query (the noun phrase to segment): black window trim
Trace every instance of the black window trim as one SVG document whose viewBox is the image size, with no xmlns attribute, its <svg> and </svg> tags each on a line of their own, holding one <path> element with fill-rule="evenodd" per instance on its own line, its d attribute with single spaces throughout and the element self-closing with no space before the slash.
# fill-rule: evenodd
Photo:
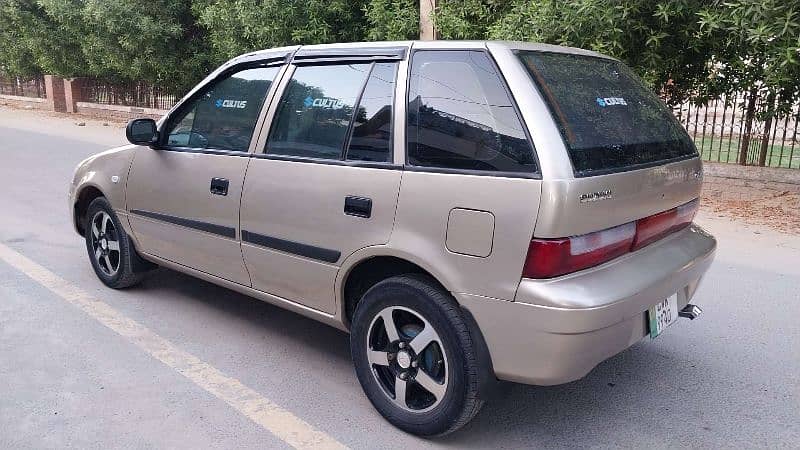
<svg viewBox="0 0 800 450">
<path fill-rule="evenodd" d="M 350 47 L 318 49 L 301 49 L 296 52 L 290 62 L 295 65 L 315 65 L 334 64 L 342 62 L 356 62 L 401 61 L 405 59 L 408 49 L 406 46 L 401 47 Z"/>
<path fill-rule="evenodd" d="M 506 79 L 490 51 L 486 47 L 480 48 L 413 48 L 410 53 L 407 66 L 405 112 L 403 120 L 406 131 L 405 136 L 405 148 L 404 169 L 413 172 L 423 172 L 457 174 L 483 176 L 493 176 L 507 178 L 542 179 L 542 172 L 537 150 L 534 144 L 526 122 L 509 87 Z M 408 133 L 408 108 L 411 82 L 412 78 L 413 57 L 418 52 L 483 52 L 488 58 L 498 76 L 505 91 L 523 128 L 527 141 L 531 149 L 536 165 L 536 170 L 529 172 L 516 172 L 496 171 L 418 166 L 409 164 L 408 157 L 409 138 Z"/>
<path fill-rule="evenodd" d="M 395 105 L 394 101 L 397 94 L 397 78 L 400 66 L 394 71 L 394 90 L 392 94 L 392 138 L 387 162 L 347 160 L 346 157 L 352 135 L 354 121 L 356 116 L 355 109 L 359 106 L 370 77 L 377 63 L 386 62 L 393 62 L 398 63 L 403 59 L 374 59 L 367 61 L 354 60 L 347 56 L 338 56 L 334 58 L 328 58 L 323 64 L 316 60 L 310 60 L 308 64 L 298 64 L 294 59 L 290 64 L 291 73 L 284 74 L 288 82 L 292 80 L 298 67 L 337 65 L 371 62 L 368 71 L 354 102 L 354 112 L 350 119 L 344 141 L 338 159 L 306 157 L 291 155 L 283 155 L 266 152 L 272 128 L 277 118 L 279 105 L 288 87 L 287 83 L 280 92 L 276 92 L 277 99 L 273 103 L 274 110 L 271 115 L 270 123 L 263 125 L 267 132 L 263 148 L 254 152 L 252 156 L 259 159 L 266 159 L 323 164 L 385 169 L 392 170 L 398 170 L 398 166 L 394 164 L 394 125 L 396 118 Z M 405 57 L 405 48 L 397 48 L 403 51 L 402 55 Z"/>
<path fill-rule="evenodd" d="M 353 112 L 349 121 L 347 130 L 342 144 L 342 148 L 340 156 L 341 161 L 346 159 L 352 137 L 352 134 L 358 110 L 364 93 L 374 69 L 376 63 L 372 62 L 363 81 L 354 101 Z"/>
<path fill-rule="evenodd" d="M 250 154 L 251 158 L 272 160 L 316 164 L 355 167 L 380 169 L 389 170 L 404 170 L 403 166 L 389 162 L 364 161 L 318 158 L 289 155 L 285 155 L 261 153 Z"/>
<path fill-rule="evenodd" d="M 211 148 L 201 148 L 164 145 L 168 135 L 163 132 L 171 126 L 173 118 L 180 116 L 199 96 L 204 95 L 208 87 L 214 85 L 231 74 L 254 68 L 281 67 L 286 64 L 292 54 L 288 53 L 283 56 L 270 57 L 263 59 L 242 62 L 230 66 L 221 71 L 199 89 L 191 96 L 180 103 L 164 120 L 159 130 L 158 142 L 151 147 L 155 150 L 162 151 L 170 151 L 182 153 L 192 153 L 247 157 L 251 155 L 249 148 L 243 151 Z M 266 106 L 266 102 L 269 98 L 270 91 L 274 89 L 280 80 L 276 77 L 271 83 L 260 109 L 250 138 L 251 142 L 257 130 L 261 114 Z"/>
</svg>

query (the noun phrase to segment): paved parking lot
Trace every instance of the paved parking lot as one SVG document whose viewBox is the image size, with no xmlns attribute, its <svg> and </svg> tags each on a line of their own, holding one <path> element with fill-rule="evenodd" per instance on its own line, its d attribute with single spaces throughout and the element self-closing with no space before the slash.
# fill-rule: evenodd
<svg viewBox="0 0 800 450">
<path fill-rule="evenodd" d="M 124 141 L 122 129 L 89 121 L 83 128 L 69 120 L 38 113 L 0 109 L 0 345 L 0 448 L 164 448 L 274 448 L 340 445 L 355 448 L 441 447 L 502 448 L 545 447 L 783 447 L 800 448 L 800 237 L 701 213 L 698 221 L 719 238 L 719 253 L 695 300 L 706 312 L 695 322 L 682 320 L 655 341 L 645 340 L 601 365 L 583 380 L 549 388 L 506 384 L 476 419 L 462 431 L 440 440 L 425 441 L 399 432 L 382 420 L 362 394 L 351 367 L 346 334 L 264 303 L 169 270 L 159 269 L 139 287 L 121 292 L 103 288 L 88 264 L 83 241 L 71 230 L 67 214 L 66 190 L 73 168 L 84 157 Z"/>
</svg>

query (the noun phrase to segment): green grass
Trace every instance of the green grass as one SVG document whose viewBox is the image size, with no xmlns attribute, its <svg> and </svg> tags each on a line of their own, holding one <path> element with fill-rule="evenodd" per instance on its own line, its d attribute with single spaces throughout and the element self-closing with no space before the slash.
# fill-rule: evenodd
<svg viewBox="0 0 800 450">
<path fill-rule="evenodd" d="M 722 138 L 715 136 L 712 141 L 711 137 L 707 136 L 705 138 L 699 137 L 695 138 L 695 143 L 701 154 L 703 160 L 736 163 L 738 162 L 739 145 L 739 139 Z M 791 143 L 790 145 L 776 143 L 769 146 L 767 156 L 766 166 L 771 167 L 791 168 L 800 169 L 800 144 L 795 144 L 793 155 Z M 757 139 L 752 139 L 750 145 L 748 152 L 748 162 L 751 164 L 757 164 L 761 141 Z"/>
</svg>

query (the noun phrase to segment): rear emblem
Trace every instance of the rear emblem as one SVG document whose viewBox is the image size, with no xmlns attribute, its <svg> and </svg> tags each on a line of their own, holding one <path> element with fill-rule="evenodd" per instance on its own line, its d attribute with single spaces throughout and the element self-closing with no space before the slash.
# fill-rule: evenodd
<svg viewBox="0 0 800 450">
<path fill-rule="evenodd" d="M 585 203 L 608 199 L 612 198 L 612 193 L 611 189 L 604 190 L 595 192 L 581 194 L 579 198 L 580 203 Z"/>
</svg>

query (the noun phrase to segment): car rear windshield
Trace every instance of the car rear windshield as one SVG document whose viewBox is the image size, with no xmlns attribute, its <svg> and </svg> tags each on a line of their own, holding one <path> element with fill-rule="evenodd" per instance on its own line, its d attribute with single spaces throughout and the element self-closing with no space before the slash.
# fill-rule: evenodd
<svg viewBox="0 0 800 450">
<path fill-rule="evenodd" d="M 663 102 L 651 91 L 623 64 L 614 60 L 591 56 L 533 51 L 520 51 L 519 56 L 545 98 L 559 126 L 577 177 L 636 169 L 696 155 L 697 151 L 688 135 Z"/>
</svg>

